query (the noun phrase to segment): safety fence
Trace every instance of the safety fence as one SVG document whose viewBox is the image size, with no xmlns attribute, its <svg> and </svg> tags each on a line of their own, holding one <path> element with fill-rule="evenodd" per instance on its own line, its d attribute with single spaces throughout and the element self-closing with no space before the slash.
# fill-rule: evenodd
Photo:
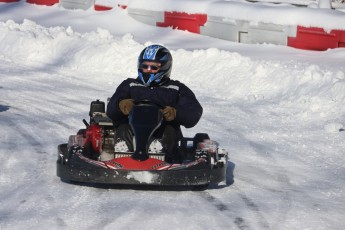
<svg viewBox="0 0 345 230">
<path fill-rule="evenodd" d="M 29 3 L 50 6 L 58 3 L 63 7 L 69 9 L 87 9 L 93 6 L 96 11 L 110 10 L 114 7 L 120 7 L 127 10 L 128 14 L 135 19 L 147 24 L 160 27 L 170 27 L 181 30 L 185 30 L 190 32 L 217 38 L 240 43 L 255 44 L 260 44 L 265 43 L 288 46 L 301 49 L 312 50 L 324 50 L 342 47 L 345 47 L 345 30 L 341 30 L 337 29 L 327 30 L 317 27 L 307 27 L 299 25 L 281 25 L 270 23 L 252 23 L 249 21 L 236 19 L 229 17 L 208 16 L 207 14 L 200 14 L 183 12 L 157 11 L 144 9 L 132 8 L 125 5 L 102 4 L 102 1 L 86 0 L 57 0 L 25 0 Z M 19 0 L 0 0 L 0 2 L 15 2 Z"/>
</svg>

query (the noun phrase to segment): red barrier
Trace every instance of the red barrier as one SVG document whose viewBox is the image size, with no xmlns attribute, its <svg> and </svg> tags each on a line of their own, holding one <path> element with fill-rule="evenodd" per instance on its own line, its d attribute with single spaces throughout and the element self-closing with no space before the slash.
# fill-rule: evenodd
<svg viewBox="0 0 345 230">
<path fill-rule="evenodd" d="M 94 10 L 99 11 L 105 11 L 113 9 L 111 8 L 113 7 L 100 5 L 95 4 L 94 6 Z"/>
<path fill-rule="evenodd" d="M 202 26 L 206 23 L 207 19 L 207 15 L 203 14 L 190 14 L 179 12 L 164 12 L 164 22 L 157 22 L 156 25 L 162 27 L 167 27 L 172 26 L 173 28 L 177 28 L 180 30 L 186 30 L 190 32 L 196 33 L 200 34 L 200 26 Z"/>
<path fill-rule="evenodd" d="M 44 5 L 51 6 L 57 3 L 59 3 L 59 0 L 27 0 L 28 3 L 40 5 Z"/>
<path fill-rule="evenodd" d="M 299 26 L 298 25 L 296 37 L 288 37 L 288 46 L 302 49 L 313 50 L 326 50 L 332 48 L 345 47 L 345 31 L 339 30 L 331 30 L 328 34 L 324 29 L 320 28 L 316 28 L 312 27 L 310 28 Z"/>
<path fill-rule="evenodd" d="M 345 31 L 343 30 L 338 30 L 339 36 L 338 48 L 339 47 L 345 47 Z"/>
<path fill-rule="evenodd" d="M 123 9 L 126 9 L 127 7 L 127 5 L 124 5 L 118 4 L 118 8 L 119 7 Z"/>
<path fill-rule="evenodd" d="M 114 7 L 109 6 L 99 5 L 100 4 L 95 4 L 94 7 L 95 10 L 98 11 L 103 11 L 110 10 Z M 127 7 L 127 5 L 122 5 L 118 4 L 117 6 L 120 8 L 125 10 Z"/>
</svg>

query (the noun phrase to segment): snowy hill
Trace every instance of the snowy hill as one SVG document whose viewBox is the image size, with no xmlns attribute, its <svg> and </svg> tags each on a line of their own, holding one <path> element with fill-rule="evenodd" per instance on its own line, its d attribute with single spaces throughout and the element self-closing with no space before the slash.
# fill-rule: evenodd
<svg viewBox="0 0 345 230">
<path fill-rule="evenodd" d="M 345 85 L 344 48 L 321 52 L 305 51 L 276 45 L 248 45 L 229 42 L 165 28 L 152 27 L 135 21 L 122 10 L 116 9 L 104 12 L 64 10 L 57 6 L 49 7 L 37 6 L 24 3 L 0 4 L 0 229 L 205 229 L 341 229 L 344 224 L 345 154 Z M 229 152 L 230 163 L 227 183 L 211 186 L 205 191 L 193 191 L 176 188 L 74 185 L 61 182 L 56 175 L 56 147 L 83 126 L 81 120 L 88 117 L 89 102 L 96 99 L 106 100 L 124 78 L 136 76 L 136 58 L 145 46 L 153 43 L 165 44 L 171 50 L 174 60 L 172 77 L 183 82 L 193 90 L 204 108 L 203 118 L 195 128 L 182 131 L 187 136 L 200 132 L 206 132 Z"/>
</svg>

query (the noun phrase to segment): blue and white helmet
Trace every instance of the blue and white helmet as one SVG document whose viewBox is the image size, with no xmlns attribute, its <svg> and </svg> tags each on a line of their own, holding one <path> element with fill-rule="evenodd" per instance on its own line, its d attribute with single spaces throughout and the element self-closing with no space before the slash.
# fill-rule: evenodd
<svg viewBox="0 0 345 230">
<path fill-rule="evenodd" d="M 139 78 L 142 83 L 146 86 L 151 86 L 160 85 L 170 78 L 170 74 L 172 69 L 172 61 L 173 63 L 172 57 L 168 49 L 160 45 L 150 45 L 143 50 L 139 56 L 137 65 Z M 144 61 L 148 61 L 160 63 L 161 65 L 159 71 L 156 73 L 143 73 L 141 68 L 142 64 Z"/>
</svg>

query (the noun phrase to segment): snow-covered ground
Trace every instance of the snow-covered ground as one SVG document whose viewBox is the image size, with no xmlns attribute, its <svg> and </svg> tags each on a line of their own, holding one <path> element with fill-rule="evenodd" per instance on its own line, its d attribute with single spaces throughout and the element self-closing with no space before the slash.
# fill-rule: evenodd
<svg viewBox="0 0 345 230">
<path fill-rule="evenodd" d="M 24 3 L 1 4 L 0 9 L 0 229 L 191 229 L 343 229 L 344 224 L 345 176 L 345 65 L 345 48 L 319 52 L 299 50 L 283 46 L 238 44 L 165 28 L 157 28 L 142 24 L 128 17 L 125 10 L 115 9 L 105 12 L 84 11 L 32 5 Z M 83 127 L 81 120 L 88 117 L 89 103 L 96 99 L 106 100 L 124 78 L 136 76 L 136 60 L 139 53 L 145 46 L 153 43 L 161 43 L 171 49 L 174 60 L 172 77 L 185 83 L 194 91 L 204 108 L 203 117 L 196 127 L 184 131 L 185 136 L 190 136 L 197 132 L 207 132 L 229 152 L 228 183 L 210 186 L 207 191 L 193 191 L 176 188 L 161 189 L 156 187 L 105 186 L 98 187 L 62 183 L 56 175 L 57 145 L 67 141 L 68 136 Z"/>
</svg>

